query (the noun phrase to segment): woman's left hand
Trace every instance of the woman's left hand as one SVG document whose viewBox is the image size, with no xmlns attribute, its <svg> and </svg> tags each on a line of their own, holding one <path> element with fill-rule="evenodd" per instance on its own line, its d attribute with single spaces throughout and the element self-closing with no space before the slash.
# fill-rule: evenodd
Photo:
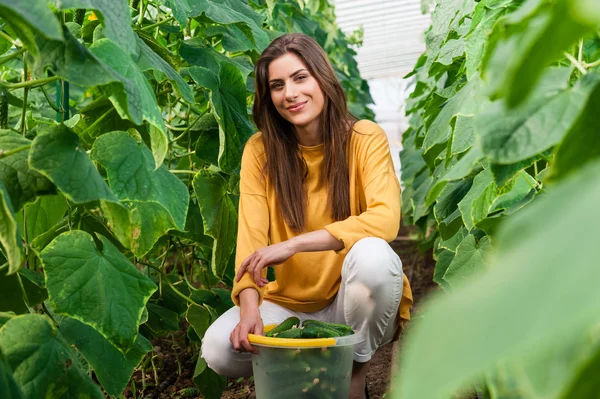
<svg viewBox="0 0 600 399">
<path fill-rule="evenodd" d="M 242 262 L 236 276 L 236 282 L 239 282 L 245 272 L 248 272 L 258 286 L 262 287 L 266 284 L 267 280 L 261 277 L 261 272 L 263 268 L 280 264 L 284 262 L 296 253 L 295 250 L 289 241 L 285 241 L 283 242 L 267 246 L 256 251 Z"/>
</svg>

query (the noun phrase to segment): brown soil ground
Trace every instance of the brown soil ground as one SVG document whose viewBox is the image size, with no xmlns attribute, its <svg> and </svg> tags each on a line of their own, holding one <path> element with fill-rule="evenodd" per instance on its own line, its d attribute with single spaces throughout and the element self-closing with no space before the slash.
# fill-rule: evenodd
<svg viewBox="0 0 600 399">
<path fill-rule="evenodd" d="M 132 396 L 131 387 L 127 388 L 125 394 L 126 398 L 151 398 L 155 399 L 178 398 L 202 398 L 194 387 L 192 379 L 195 365 L 195 354 L 185 343 L 185 327 L 182 323 L 182 331 L 152 341 L 155 346 L 154 369 L 150 363 L 146 365 L 144 374 L 140 369 L 132 376 L 136 387 L 137 394 Z M 437 286 L 432 280 L 435 263 L 431 257 L 431 253 L 420 254 L 415 241 L 411 238 L 408 230 L 403 228 L 395 241 L 390 244 L 402 260 L 404 271 L 409 279 L 413 293 L 414 301 L 412 312 L 413 316 L 418 312 L 420 302 L 429 291 L 434 290 Z M 386 398 L 393 364 L 401 353 L 402 334 L 399 341 L 382 346 L 373 357 L 367 379 L 371 399 Z M 228 380 L 226 391 L 221 396 L 225 399 L 246 399 L 253 393 L 253 383 L 252 378 L 235 379 Z"/>
</svg>

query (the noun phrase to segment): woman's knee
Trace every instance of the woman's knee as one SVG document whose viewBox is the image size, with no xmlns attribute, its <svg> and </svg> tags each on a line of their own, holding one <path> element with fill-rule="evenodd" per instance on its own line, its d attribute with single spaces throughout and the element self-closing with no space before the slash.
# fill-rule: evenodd
<svg viewBox="0 0 600 399">
<path fill-rule="evenodd" d="M 400 259 L 384 239 L 373 237 L 367 237 L 356 242 L 348 254 L 344 265 L 345 273 L 350 280 L 359 281 L 371 289 L 375 289 L 379 286 L 396 278 L 402 278 L 402 264 Z"/>
</svg>

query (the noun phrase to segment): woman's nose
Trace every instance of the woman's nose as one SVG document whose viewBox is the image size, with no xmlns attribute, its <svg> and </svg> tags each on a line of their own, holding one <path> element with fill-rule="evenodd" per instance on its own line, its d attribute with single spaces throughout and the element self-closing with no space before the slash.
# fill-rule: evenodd
<svg viewBox="0 0 600 399">
<path fill-rule="evenodd" d="M 285 91 L 286 100 L 291 101 L 298 97 L 298 91 L 296 86 L 294 85 L 286 85 L 286 93 Z"/>
</svg>

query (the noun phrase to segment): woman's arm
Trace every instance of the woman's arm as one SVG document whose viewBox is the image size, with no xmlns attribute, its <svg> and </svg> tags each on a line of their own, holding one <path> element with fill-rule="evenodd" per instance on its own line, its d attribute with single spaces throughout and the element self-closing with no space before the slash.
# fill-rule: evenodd
<svg viewBox="0 0 600 399">
<path fill-rule="evenodd" d="M 286 241 L 261 248 L 253 253 L 247 258 L 243 262 L 238 270 L 235 281 L 239 281 L 246 271 L 251 276 L 256 284 L 261 288 L 268 282 L 261 275 L 261 271 L 266 267 L 281 264 L 295 254 L 301 252 L 311 252 L 331 250 L 339 250 L 344 248 L 344 244 L 335 238 L 326 229 L 322 229 L 294 237 Z"/>
</svg>

